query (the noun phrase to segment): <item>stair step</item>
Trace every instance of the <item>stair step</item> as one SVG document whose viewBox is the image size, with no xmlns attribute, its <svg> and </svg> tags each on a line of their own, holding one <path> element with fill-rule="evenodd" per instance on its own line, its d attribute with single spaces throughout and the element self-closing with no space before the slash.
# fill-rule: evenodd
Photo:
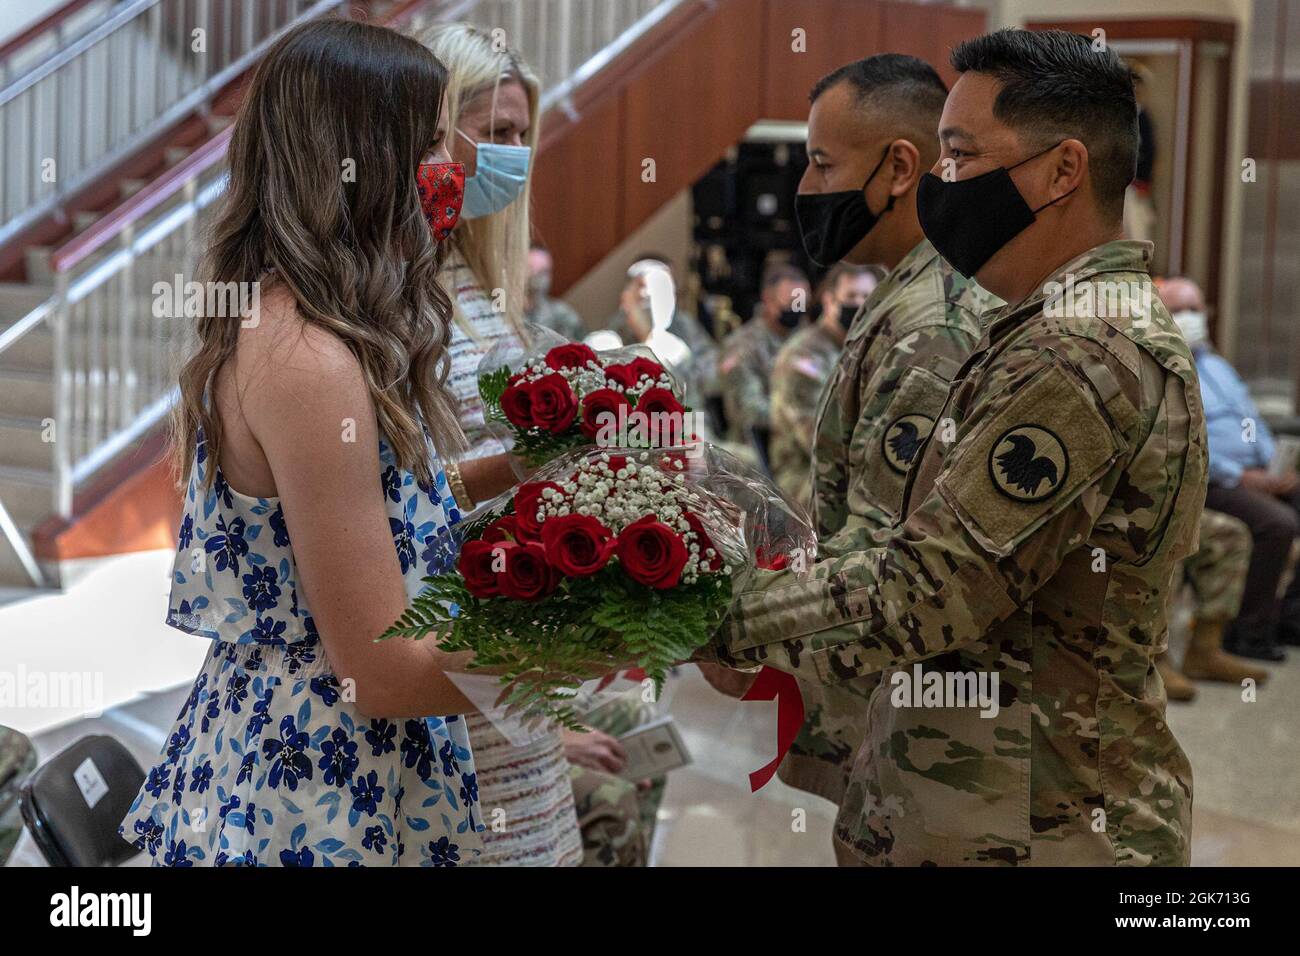
<svg viewBox="0 0 1300 956">
<path fill-rule="evenodd" d="M 0 500 L 24 534 L 28 534 L 53 512 L 53 477 L 49 471 L 0 465 Z"/>
<path fill-rule="evenodd" d="M 27 590 L 33 588 L 33 584 L 12 546 L 6 537 L 0 532 L 0 588 L 17 589 Z"/>
<path fill-rule="evenodd" d="M 48 246 L 34 245 L 28 247 L 25 251 L 26 276 L 31 284 L 52 286 L 54 279 L 50 260 L 53 249 Z"/>
<path fill-rule="evenodd" d="M 3 363 L 4 356 L 0 355 L 0 414 L 41 419 L 54 416 L 54 396 L 53 375 L 49 369 L 12 366 Z"/>
<path fill-rule="evenodd" d="M 43 440 L 44 427 L 41 419 L 28 416 L 10 415 L 0 415 L 0 453 L 3 457 L 3 464 L 24 469 L 52 470 L 54 444 Z"/>
<path fill-rule="evenodd" d="M 0 282 L 0 328 L 6 327 L 13 322 L 23 318 L 33 309 L 49 298 L 53 293 L 53 288 L 49 285 L 20 282 Z"/>
</svg>

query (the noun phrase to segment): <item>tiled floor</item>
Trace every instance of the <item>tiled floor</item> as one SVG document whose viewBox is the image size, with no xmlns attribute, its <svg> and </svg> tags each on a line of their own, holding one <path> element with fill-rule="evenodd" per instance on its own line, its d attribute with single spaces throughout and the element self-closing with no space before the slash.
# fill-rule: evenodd
<svg viewBox="0 0 1300 956">
<path fill-rule="evenodd" d="M 0 722 L 31 733 L 43 758 L 86 733 L 108 733 L 122 739 L 146 767 L 156 754 L 204 653 L 205 643 L 167 630 L 161 623 L 168 555 L 152 553 L 121 558 L 96 570 L 68 592 L 0 605 L 0 670 L 12 672 L 20 661 L 28 670 L 88 671 L 102 676 L 102 716 L 77 720 L 71 707 L 24 708 L 0 706 Z M 830 831 L 835 809 L 830 804 L 773 781 L 757 794 L 750 794 L 747 775 L 770 759 L 775 747 L 774 704 L 737 702 L 713 692 L 690 666 L 669 684 L 667 699 L 693 756 L 693 764 L 671 774 L 653 852 L 656 866 L 831 866 Z M 1198 865 L 1300 865 L 1300 650 L 1288 664 L 1273 668 L 1273 679 L 1260 689 L 1257 701 L 1244 702 L 1239 688 L 1201 683 L 1197 701 L 1171 707 L 1170 719 L 1196 773 L 1192 861 Z M 35 848 L 24 839 L 9 865 L 40 864 Z"/>
</svg>

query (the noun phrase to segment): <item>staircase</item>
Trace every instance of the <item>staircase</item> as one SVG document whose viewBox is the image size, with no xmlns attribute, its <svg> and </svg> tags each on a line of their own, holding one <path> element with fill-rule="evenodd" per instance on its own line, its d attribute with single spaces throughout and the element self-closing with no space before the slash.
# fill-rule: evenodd
<svg viewBox="0 0 1300 956">
<path fill-rule="evenodd" d="M 73 0 L 0 46 L 0 343 L 0 586 L 57 585 L 59 568 L 39 561 L 32 548 L 34 532 L 52 516 L 73 518 L 75 497 L 104 466 L 131 449 L 164 418 L 172 388 L 173 354 L 186 337 L 183 322 L 155 317 L 153 283 L 193 271 L 194 237 L 210 204 L 220 195 L 220 162 L 237 99 L 237 80 L 275 37 L 294 23 L 343 8 L 342 0 Z"/>
</svg>

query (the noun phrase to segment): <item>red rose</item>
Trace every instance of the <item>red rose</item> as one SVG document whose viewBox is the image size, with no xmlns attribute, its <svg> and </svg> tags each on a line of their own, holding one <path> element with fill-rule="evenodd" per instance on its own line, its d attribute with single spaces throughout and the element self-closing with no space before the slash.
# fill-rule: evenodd
<svg viewBox="0 0 1300 956">
<path fill-rule="evenodd" d="M 658 363 L 647 358 L 638 356 L 628 363 L 630 370 L 633 375 L 633 385 L 637 384 L 642 376 L 648 376 L 652 383 L 657 381 L 664 372 L 664 368 Z"/>
<path fill-rule="evenodd" d="M 623 393 L 607 388 L 591 391 L 582 401 L 582 418 L 580 426 L 582 433 L 594 441 L 601 427 L 608 422 L 617 428 L 620 408 L 625 407 L 631 410 L 631 403 Z M 613 415 L 608 420 L 605 415 Z"/>
<path fill-rule="evenodd" d="M 578 412 L 578 401 L 569 383 L 559 373 L 549 373 L 529 385 L 530 413 L 532 425 L 546 429 L 553 434 L 561 434 L 572 424 Z"/>
<path fill-rule="evenodd" d="M 710 572 L 718 571 L 722 566 L 722 558 L 718 549 L 707 532 L 700 518 L 692 512 L 686 511 L 683 516 L 696 536 L 696 543 L 699 548 L 699 566 L 701 570 Z M 715 553 L 713 557 L 706 557 L 705 552 L 709 549 L 713 549 Z"/>
<path fill-rule="evenodd" d="M 617 554 L 628 575 L 636 581 L 657 589 L 671 588 L 677 584 L 688 556 L 686 545 L 675 531 L 652 515 L 647 515 L 625 528 L 619 535 L 617 541 Z"/>
<path fill-rule="evenodd" d="M 605 367 L 604 372 L 607 380 L 626 389 L 633 388 L 637 382 L 637 375 L 630 363 L 612 364 Z"/>
<path fill-rule="evenodd" d="M 519 540 L 519 533 L 517 527 L 517 515 L 503 515 L 494 521 L 484 530 L 480 540 L 487 542 L 494 543 Z"/>
<path fill-rule="evenodd" d="M 600 521 L 589 515 L 570 514 L 551 518 L 542 526 L 542 539 L 548 559 L 555 569 L 567 577 L 587 576 L 595 573 L 605 566 L 614 549 L 612 534 Z"/>
<path fill-rule="evenodd" d="M 532 397 L 530 385 L 517 383 L 507 386 L 500 399 L 500 406 L 507 419 L 515 426 L 521 428 L 530 428 L 535 424 L 532 417 Z"/>
<path fill-rule="evenodd" d="M 553 567 L 548 563 L 545 549 L 541 544 L 530 542 L 523 544 L 499 544 L 495 547 L 505 549 L 504 560 L 504 569 L 497 578 L 499 588 L 502 595 L 516 600 L 533 601 L 540 600 L 554 591 L 559 582 L 559 577 Z"/>
<path fill-rule="evenodd" d="M 479 598 L 487 598 L 499 593 L 497 574 L 494 568 L 497 555 L 496 549 L 509 546 L 483 540 L 473 540 L 465 543 L 458 561 L 457 567 L 470 593 Z"/>
<path fill-rule="evenodd" d="M 755 559 L 756 563 L 760 569 L 776 571 L 783 570 L 787 567 L 788 562 L 787 557 L 784 553 L 778 553 L 774 555 L 769 555 L 765 548 L 760 547 L 756 550 Z"/>
<path fill-rule="evenodd" d="M 670 390 L 662 387 L 654 387 L 646 390 L 642 395 L 635 410 L 648 416 L 647 427 L 651 435 L 658 437 L 658 445 L 673 445 L 682 444 L 685 427 L 685 409 Z"/>
<path fill-rule="evenodd" d="M 588 346 L 580 343 L 570 343 L 549 349 L 544 359 L 548 367 L 557 370 L 573 368 L 577 369 L 584 368 L 589 361 L 597 361 L 596 353 Z"/>
<path fill-rule="evenodd" d="M 627 466 L 627 457 L 622 455 L 609 455 L 608 467 L 615 474 Z"/>
<path fill-rule="evenodd" d="M 515 511 L 517 540 L 524 541 L 536 541 L 540 539 L 541 523 L 536 517 L 542 500 L 542 492 L 548 488 L 563 491 L 557 483 L 549 482 L 532 482 L 521 485 L 515 494 L 513 501 Z"/>
</svg>

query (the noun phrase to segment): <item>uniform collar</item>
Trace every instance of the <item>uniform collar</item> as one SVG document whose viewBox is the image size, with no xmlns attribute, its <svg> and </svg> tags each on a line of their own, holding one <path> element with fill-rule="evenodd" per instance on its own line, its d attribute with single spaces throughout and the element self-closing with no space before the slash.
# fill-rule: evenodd
<svg viewBox="0 0 1300 956">
<path fill-rule="evenodd" d="M 1005 305 L 986 316 L 984 320 L 986 341 L 995 341 L 1014 320 L 1040 311 L 1051 290 L 1057 290 L 1086 281 L 1100 274 L 1113 273 L 1148 273 L 1154 245 L 1150 241 L 1114 240 L 1092 248 L 1067 262 L 1017 305 Z"/>
<path fill-rule="evenodd" d="M 938 259 L 938 252 L 928 239 L 923 239 L 913 247 L 881 281 L 860 308 L 850 324 L 846 342 L 861 335 L 866 325 L 862 317 L 876 311 L 880 305 L 903 290 Z"/>
</svg>

